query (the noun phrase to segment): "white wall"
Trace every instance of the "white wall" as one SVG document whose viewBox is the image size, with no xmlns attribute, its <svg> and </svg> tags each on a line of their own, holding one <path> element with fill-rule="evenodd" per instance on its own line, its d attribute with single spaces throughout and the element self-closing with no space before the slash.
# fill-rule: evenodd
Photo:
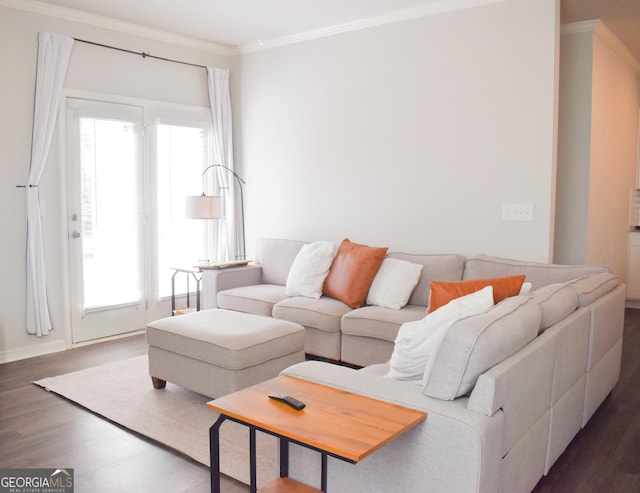
<svg viewBox="0 0 640 493">
<path fill-rule="evenodd" d="M 588 225 L 589 183 L 589 175 L 591 124 L 592 63 L 592 32 L 581 32 L 562 35 L 560 45 L 559 126 L 557 180 L 557 190 L 554 260 L 559 263 L 584 263 Z"/>
<path fill-rule="evenodd" d="M 621 280 L 626 278 L 628 220 L 630 191 L 635 187 L 638 126 L 638 109 L 640 105 L 640 68 L 602 23 L 588 23 L 565 27 L 566 33 L 561 36 L 561 58 L 558 175 L 558 194 L 555 254 L 554 261 L 564 263 L 592 263 L 608 265 Z"/>
<path fill-rule="evenodd" d="M 627 245 L 628 240 L 630 191 L 635 187 L 638 128 L 638 110 L 640 106 L 640 71 L 634 70 L 606 40 L 596 32 L 594 43 L 591 160 L 589 213 L 589 225 L 585 262 L 609 265 L 620 279 L 626 279 Z"/>
<path fill-rule="evenodd" d="M 34 88 L 37 31 L 45 30 L 201 64 L 230 67 L 239 172 L 247 181 L 248 248 L 252 249 L 257 238 L 264 235 L 306 239 L 350 239 L 406 251 L 484 253 L 545 261 L 553 244 L 554 119 L 557 22 L 557 0 L 507 0 L 492 5 L 460 10 L 244 55 L 240 60 L 192 47 L 0 6 L 0 56 L 4 69 L 0 82 L 0 178 L 5 190 L 0 196 L 0 213 L 3 236 L 0 259 L 0 362 L 62 349 L 68 345 L 64 251 L 66 218 L 60 189 L 63 179 L 57 136 L 41 190 L 45 203 L 46 254 L 55 331 L 40 340 L 25 333 L 25 223 L 24 192 L 14 187 L 25 182 L 28 164 Z M 68 82 L 77 88 L 153 98 L 161 94 L 189 104 L 200 102 L 206 92 L 205 81 L 172 64 L 159 68 L 161 62 L 79 45 L 73 51 Z M 505 202 L 533 203 L 536 220 L 527 223 L 501 222 L 501 205 Z"/>
<path fill-rule="evenodd" d="M 0 82 L 0 136 L 0 180 L 4 188 L 0 198 L 0 213 L 3 238 L 0 248 L 1 279 L 0 284 L 0 362 L 31 356 L 65 348 L 69 343 L 66 272 L 66 221 L 64 188 L 64 172 L 59 129 L 54 137 L 49 161 L 39 188 L 44 207 L 43 222 L 49 291 L 54 330 L 48 337 L 38 338 L 25 334 L 25 247 L 26 231 L 24 190 L 15 187 L 25 183 L 28 169 L 38 31 L 49 31 L 133 50 L 204 65 L 234 68 L 236 59 L 197 49 L 121 33 L 83 24 L 0 6 L 0 59 L 4 65 Z M 203 106 L 209 106 L 205 70 L 151 59 L 84 44 L 76 43 L 73 49 L 65 85 L 69 88 Z"/>
<path fill-rule="evenodd" d="M 547 262 L 552 251 L 554 183 L 554 122 L 557 8 L 555 0 L 511 0 L 363 30 L 245 55 L 242 59 L 241 118 L 243 171 L 249 190 L 248 247 L 260 236 L 283 237 L 307 240 L 343 238 L 409 252 L 458 252 L 464 254 L 484 253 Z M 502 203 L 533 203 L 536 215 L 533 222 L 502 222 Z"/>
</svg>

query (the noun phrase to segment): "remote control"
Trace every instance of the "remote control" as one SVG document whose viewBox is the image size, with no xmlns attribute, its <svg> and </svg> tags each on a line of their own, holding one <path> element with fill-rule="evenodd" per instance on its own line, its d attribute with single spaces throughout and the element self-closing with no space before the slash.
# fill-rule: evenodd
<svg viewBox="0 0 640 493">
<path fill-rule="evenodd" d="M 305 406 L 305 404 L 294 397 L 279 393 L 273 393 L 269 394 L 269 398 L 280 401 L 284 403 L 297 410 L 302 410 Z"/>
</svg>

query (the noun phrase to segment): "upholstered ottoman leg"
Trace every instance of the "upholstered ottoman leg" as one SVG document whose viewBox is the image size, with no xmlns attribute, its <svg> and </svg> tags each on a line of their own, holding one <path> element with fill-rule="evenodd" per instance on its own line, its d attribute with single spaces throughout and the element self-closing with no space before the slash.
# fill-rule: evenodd
<svg viewBox="0 0 640 493">
<path fill-rule="evenodd" d="M 164 389 L 166 386 L 166 380 L 164 380 L 152 376 L 151 378 L 153 386 L 156 389 Z"/>
</svg>

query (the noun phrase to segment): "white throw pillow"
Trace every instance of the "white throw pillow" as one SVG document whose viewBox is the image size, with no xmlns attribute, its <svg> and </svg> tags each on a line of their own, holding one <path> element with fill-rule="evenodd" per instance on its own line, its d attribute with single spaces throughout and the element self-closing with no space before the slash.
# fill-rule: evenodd
<svg viewBox="0 0 640 493">
<path fill-rule="evenodd" d="M 416 384 L 422 385 L 424 372 L 433 350 L 439 346 L 439 342 L 444 336 L 449 328 L 460 319 L 486 312 L 494 305 L 493 298 L 493 286 L 488 286 L 478 291 L 455 299 L 445 305 L 428 314 L 424 319 L 405 323 L 400 328 L 396 337 L 393 351 L 390 361 L 390 369 L 387 376 L 396 380 L 409 381 Z"/>
<path fill-rule="evenodd" d="M 385 258 L 382 263 L 370 287 L 366 301 L 368 305 L 373 305 L 395 309 L 399 309 L 405 306 L 409 300 L 410 296 L 418 282 L 424 265 L 392 258 Z"/>
<path fill-rule="evenodd" d="M 519 295 L 528 295 L 532 288 L 532 283 L 530 282 L 523 282 Z"/>
<path fill-rule="evenodd" d="M 480 375 L 517 352 L 537 336 L 542 318 L 540 306 L 535 300 L 527 296 L 515 296 L 506 298 L 490 310 L 472 317 L 467 317 L 456 322 L 446 331 L 431 354 L 424 373 L 423 390 L 425 395 L 443 400 L 453 400 L 472 391 Z"/>
<path fill-rule="evenodd" d="M 313 298 L 321 298 L 324 281 L 328 274 L 336 252 L 335 243 L 326 241 L 317 241 L 303 246 L 295 258 L 287 278 L 285 289 L 287 296 L 301 296 Z"/>
</svg>

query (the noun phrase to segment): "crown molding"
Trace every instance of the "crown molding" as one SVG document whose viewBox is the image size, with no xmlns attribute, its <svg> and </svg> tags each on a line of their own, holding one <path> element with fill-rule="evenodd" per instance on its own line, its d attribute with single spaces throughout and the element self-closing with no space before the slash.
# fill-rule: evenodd
<svg viewBox="0 0 640 493">
<path fill-rule="evenodd" d="M 640 74 L 640 63 L 619 39 L 608 28 L 603 22 L 599 22 L 596 26 L 595 30 L 595 34 L 599 36 L 633 68 L 636 72 Z"/>
<path fill-rule="evenodd" d="M 282 46 L 364 29 L 377 26 L 430 16 L 447 12 L 507 1 L 508 0 L 445 0 L 413 9 L 404 10 L 365 19 L 269 40 L 260 40 L 240 46 L 223 45 L 141 26 L 137 24 L 79 11 L 34 0 L 0 0 L 0 6 L 7 7 L 94 26 L 182 46 L 224 56 L 231 56 L 265 50 Z"/>
<path fill-rule="evenodd" d="M 573 34 L 578 33 L 591 32 L 595 31 L 596 25 L 602 21 L 596 20 L 590 20 L 584 21 L 570 23 L 561 25 L 561 34 Z"/>
<path fill-rule="evenodd" d="M 418 8 L 399 11 L 379 16 L 341 24 L 288 36 L 266 40 L 260 40 L 239 46 L 240 53 L 244 54 L 302 42 L 352 31 L 419 18 L 462 9 L 507 1 L 508 0 L 446 0 Z"/>
<path fill-rule="evenodd" d="M 213 43 L 194 38 L 179 35 L 159 30 L 144 27 L 137 24 L 88 13 L 64 7 L 57 6 L 34 0 L 0 0 L 0 6 L 6 7 L 80 23 L 163 42 L 224 56 L 234 56 L 240 53 L 237 47 Z"/>
<path fill-rule="evenodd" d="M 614 50 L 625 62 L 629 64 L 636 73 L 640 74 L 640 62 L 613 33 L 609 29 L 603 21 L 599 20 L 584 21 L 567 24 L 561 26 L 561 35 L 567 34 L 586 33 L 590 33 L 598 36 Z"/>
</svg>

